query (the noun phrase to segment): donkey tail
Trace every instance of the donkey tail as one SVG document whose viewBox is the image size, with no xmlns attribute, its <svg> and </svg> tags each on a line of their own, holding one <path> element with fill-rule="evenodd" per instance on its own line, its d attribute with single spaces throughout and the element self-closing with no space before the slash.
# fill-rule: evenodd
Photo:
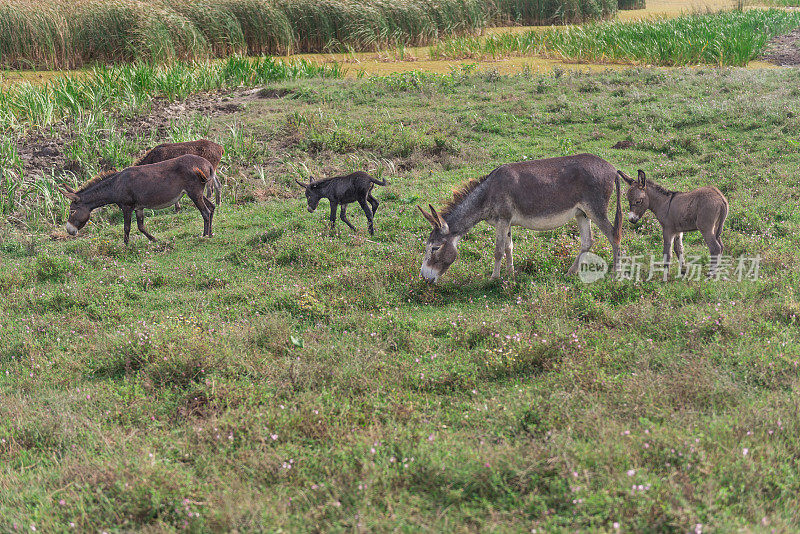
<svg viewBox="0 0 800 534">
<path fill-rule="evenodd" d="M 382 186 L 386 186 L 388 183 L 384 178 L 382 181 L 378 181 L 378 180 L 372 177 L 370 177 L 370 181 L 375 184 Z"/>
<path fill-rule="evenodd" d="M 212 168 L 212 174 L 211 183 L 214 189 L 216 205 L 219 205 L 220 201 L 221 184 L 220 183 L 216 176 L 216 172 Z"/>
<path fill-rule="evenodd" d="M 616 202 L 616 211 L 613 226 L 613 232 L 614 238 L 617 243 L 621 243 L 622 231 L 622 216 L 621 203 L 620 180 L 619 173 L 615 174 Z"/>
<path fill-rule="evenodd" d="M 202 170 L 198 167 L 193 167 L 193 171 L 204 183 L 208 183 L 209 179 Z"/>
<path fill-rule="evenodd" d="M 728 209 L 728 204 L 727 200 L 723 196 L 724 203 L 723 203 L 721 212 L 719 217 L 715 234 L 715 237 L 718 242 L 720 242 L 720 238 L 722 231 L 724 223 L 727 217 L 729 208 Z"/>
</svg>

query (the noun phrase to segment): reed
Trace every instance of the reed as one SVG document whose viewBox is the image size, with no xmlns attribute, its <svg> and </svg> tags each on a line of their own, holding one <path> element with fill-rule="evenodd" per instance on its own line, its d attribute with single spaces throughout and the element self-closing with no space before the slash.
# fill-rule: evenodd
<svg viewBox="0 0 800 534">
<path fill-rule="evenodd" d="M 618 10 L 629 10 L 644 9 L 646 6 L 646 0 L 618 0 Z"/>
<path fill-rule="evenodd" d="M 0 89 L 0 131 L 14 129 L 22 126 L 31 127 L 45 126 L 65 117 L 72 117 L 98 110 L 113 112 L 148 102 L 154 97 L 164 97 L 174 100 L 202 91 L 245 85 L 254 86 L 276 81 L 315 77 L 341 77 L 344 73 L 338 64 L 319 66 L 304 60 L 296 61 L 284 61 L 264 56 L 257 58 L 234 56 L 220 62 L 192 63 L 176 62 L 166 66 L 157 66 L 147 63 L 136 63 L 113 66 L 99 65 L 87 73 L 56 77 L 42 85 L 35 85 L 27 82 L 16 84 L 7 89 Z"/>
<path fill-rule="evenodd" d="M 345 50 L 362 51 L 395 46 L 428 44 L 441 38 L 475 33 L 488 26 L 508 24 L 545 24 L 591 20 L 611 16 L 617 9 L 616 0 L 201 0 L 143 0 L 58 0 L 35 3 L 31 0 L 0 0 L 0 67 L 66 69 L 92 64 L 129 62 L 135 60 L 164 62 L 226 56 L 233 54 L 262 55 Z"/>
<path fill-rule="evenodd" d="M 705 64 L 724 66 L 743 66 L 758 56 L 772 37 L 788 31 L 800 25 L 800 13 L 776 9 L 686 15 L 671 19 L 624 22 L 616 21 L 522 33 L 492 35 L 485 39 L 466 37 L 445 40 L 433 46 L 430 51 L 431 58 L 441 59 L 497 57 L 538 53 L 574 61 L 631 63 L 670 66 Z"/>
</svg>

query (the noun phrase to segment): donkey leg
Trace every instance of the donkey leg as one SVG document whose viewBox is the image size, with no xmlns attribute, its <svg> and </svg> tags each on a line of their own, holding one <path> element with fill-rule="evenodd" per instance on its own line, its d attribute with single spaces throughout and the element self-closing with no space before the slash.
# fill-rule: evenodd
<svg viewBox="0 0 800 534">
<path fill-rule="evenodd" d="M 336 213 L 338 205 L 338 204 L 332 201 L 330 203 L 331 212 L 330 213 L 330 223 L 331 231 L 333 231 L 335 227 Z"/>
<path fill-rule="evenodd" d="M 367 198 L 367 199 L 370 204 L 372 208 L 372 211 L 373 217 L 379 205 L 379 203 L 377 199 L 370 193 Z"/>
<path fill-rule="evenodd" d="M 682 240 L 683 233 L 681 232 L 676 234 L 674 242 L 674 251 L 678 259 L 681 274 L 683 274 L 685 270 L 685 262 L 683 245 Z"/>
<path fill-rule="evenodd" d="M 370 207 L 367 203 L 366 199 L 361 199 L 358 201 L 368 220 L 368 226 L 370 235 L 374 235 L 373 213 Z"/>
<path fill-rule="evenodd" d="M 127 245 L 129 242 L 129 237 L 131 225 L 132 215 L 132 208 L 123 208 L 124 232 L 124 243 Z"/>
<path fill-rule="evenodd" d="M 496 239 L 494 257 L 494 266 L 491 279 L 498 279 L 500 274 L 500 269 L 502 260 L 506 253 L 508 239 L 510 234 L 510 221 L 498 221 L 496 224 Z"/>
<path fill-rule="evenodd" d="M 137 224 L 138 230 L 150 240 L 154 241 L 156 240 L 144 227 L 144 214 L 143 209 L 137 209 L 136 212 Z"/>
<path fill-rule="evenodd" d="M 593 243 L 593 238 L 590 221 L 586 215 L 582 212 L 578 211 L 576 214 L 576 218 L 579 228 L 581 240 L 581 245 L 579 253 L 574 262 L 568 271 L 567 275 L 572 275 L 578 273 L 581 257 L 590 250 Z"/>
<path fill-rule="evenodd" d="M 663 232 L 663 262 L 668 270 L 672 255 L 673 242 L 675 238 L 675 235 L 665 229 Z"/>
<path fill-rule="evenodd" d="M 613 225 L 603 213 L 603 217 L 596 216 L 591 218 L 591 219 L 608 239 L 612 247 L 613 255 L 613 268 L 614 272 L 619 272 L 620 242 L 615 240 L 613 229 Z"/>
<path fill-rule="evenodd" d="M 347 218 L 346 215 L 346 209 L 347 205 L 346 204 L 342 204 L 340 210 L 340 216 L 341 220 L 347 224 L 351 229 L 351 230 L 355 231 L 356 229 Z"/>
<path fill-rule="evenodd" d="M 211 237 L 213 236 L 213 218 L 215 211 L 215 204 L 208 198 L 204 196 L 203 200 L 206 206 L 210 212 L 209 221 L 208 236 Z"/>
<path fill-rule="evenodd" d="M 181 210 L 180 200 L 174 204 L 174 211 L 175 213 L 179 213 Z"/>
<path fill-rule="evenodd" d="M 510 277 L 515 277 L 515 271 L 513 261 L 513 242 L 510 227 L 507 234 L 508 240 L 505 249 L 505 255 L 506 263 L 508 271 Z"/>
<path fill-rule="evenodd" d="M 205 202 L 201 189 L 199 192 L 189 194 L 190 198 L 200 212 L 204 222 L 204 229 L 202 237 L 210 237 L 211 227 L 211 211 Z"/>
<path fill-rule="evenodd" d="M 707 231 L 701 231 L 703 237 L 706 243 L 709 248 L 711 263 L 709 274 L 711 276 L 715 275 L 719 264 L 723 248 L 718 241 L 712 230 Z"/>
</svg>

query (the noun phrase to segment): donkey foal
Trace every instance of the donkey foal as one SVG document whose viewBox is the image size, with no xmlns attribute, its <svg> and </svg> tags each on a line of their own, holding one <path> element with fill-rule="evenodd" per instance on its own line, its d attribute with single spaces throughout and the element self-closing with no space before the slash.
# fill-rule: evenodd
<svg viewBox="0 0 800 534">
<path fill-rule="evenodd" d="M 388 184 L 385 180 L 379 181 L 364 172 L 359 171 L 348 175 L 312 181 L 308 185 L 295 180 L 300 186 L 304 188 L 308 206 L 308 211 L 313 213 L 322 198 L 328 198 L 331 210 L 330 214 L 331 230 L 334 229 L 337 207 L 341 205 L 340 218 L 355 232 L 355 228 L 346 217 L 346 204 L 354 202 L 358 202 L 367 217 L 370 234 L 374 236 L 373 217 L 379 203 L 372 195 L 374 184 L 384 186 Z"/>
<path fill-rule="evenodd" d="M 679 261 L 681 272 L 685 272 L 685 266 L 682 239 L 683 232 L 699 230 L 708 246 L 712 260 L 711 275 L 716 272 L 724 247 L 720 238 L 723 226 L 728 213 L 728 201 L 716 187 L 708 186 L 688 192 L 670 191 L 647 179 L 644 171 L 638 170 L 638 181 L 631 178 L 621 171 L 617 172 L 629 186 L 627 193 L 630 208 L 629 219 L 632 223 L 637 223 L 648 209 L 654 213 L 663 230 L 663 259 L 668 269 L 673 247 Z"/>
</svg>

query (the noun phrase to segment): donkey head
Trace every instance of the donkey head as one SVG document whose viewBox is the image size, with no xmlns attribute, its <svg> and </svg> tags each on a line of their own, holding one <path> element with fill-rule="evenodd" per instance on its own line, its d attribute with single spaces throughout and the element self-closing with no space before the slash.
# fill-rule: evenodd
<svg viewBox="0 0 800 534">
<path fill-rule="evenodd" d="M 313 177 L 311 177 L 308 184 L 304 184 L 297 180 L 295 180 L 298 184 L 305 189 L 305 195 L 307 199 L 307 208 L 309 212 L 313 213 L 317 207 L 321 198 L 324 196 L 314 187 L 314 183 Z"/>
<path fill-rule="evenodd" d="M 421 275 L 428 283 L 435 283 L 457 258 L 457 246 L 460 236 L 451 233 L 448 224 L 443 218 L 430 204 L 431 214 L 427 213 L 418 205 L 420 211 L 433 227 L 426 243 L 426 250 L 421 269 Z"/>
<path fill-rule="evenodd" d="M 629 185 L 627 196 L 629 204 L 629 213 L 628 217 L 631 223 L 635 223 L 639 221 L 645 213 L 649 207 L 649 199 L 647 191 L 647 181 L 646 176 L 643 170 L 638 170 L 638 180 L 634 180 L 621 171 L 618 171 L 619 176 Z"/>
<path fill-rule="evenodd" d="M 70 215 L 65 226 L 66 230 L 70 235 L 75 236 L 78 232 L 88 221 L 90 217 L 91 211 L 88 205 L 84 204 L 77 192 L 66 184 L 61 191 L 64 197 L 72 201 L 69 209 Z"/>
</svg>

